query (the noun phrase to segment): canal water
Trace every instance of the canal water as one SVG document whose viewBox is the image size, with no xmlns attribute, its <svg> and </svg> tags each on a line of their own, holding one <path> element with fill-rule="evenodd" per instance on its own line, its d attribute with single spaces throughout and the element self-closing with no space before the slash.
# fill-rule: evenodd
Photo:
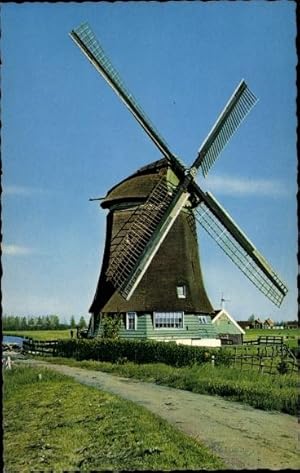
<svg viewBox="0 0 300 473">
<path fill-rule="evenodd" d="M 24 339 L 21 337 L 13 336 L 3 335 L 2 341 L 3 343 L 18 344 L 22 347 Z"/>
</svg>

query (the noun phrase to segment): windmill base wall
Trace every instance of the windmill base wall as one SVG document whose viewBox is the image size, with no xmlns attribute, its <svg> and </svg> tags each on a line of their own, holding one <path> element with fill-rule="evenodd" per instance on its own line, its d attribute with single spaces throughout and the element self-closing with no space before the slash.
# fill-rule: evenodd
<svg viewBox="0 0 300 473">
<path fill-rule="evenodd" d="M 154 337 L 148 338 L 157 341 L 168 342 L 172 341 L 173 343 L 174 341 L 179 345 L 187 345 L 191 346 L 208 347 L 220 347 L 221 345 L 221 340 L 217 339 L 192 339 L 194 338 L 186 339 L 166 338 L 164 338 L 160 337 L 159 339 Z"/>
<path fill-rule="evenodd" d="M 181 344 L 196 346 L 216 347 L 221 346 L 221 341 L 214 326 L 208 316 L 208 322 L 199 324 L 198 314 L 184 314 L 183 328 L 168 328 L 158 329 L 153 327 L 153 317 L 151 313 L 137 313 L 137 320 L 135 330 L 127 330 L 125 322 L 126 313 L 119 314 L 121 317 L 121 326 L 119 330 L 119 337 L 125 339 L 134 339 L 138 340 L 145 339 L 149 339 L 159 341 L 172 341 Z M 103 333 L 103 328 L 101 322 L 101 318 L 104 314 L 101 313 L 99 324 L 94 325 L 95 329 L 90 331 L 89 335 L 93 337 L 101 337 Z M 105 314 L 112 317 L 116 316 L 116 314 L 110 313 Z"/>
<path fill-rule="evenodd" d="M 243 335 L 241 334 L 219 333 L 220 338 L 221 340 L 221 344 L 224 345 L 229 345 L 227 344 L 234 345 L 242 345 L 243 343 Z"/>
</svg>

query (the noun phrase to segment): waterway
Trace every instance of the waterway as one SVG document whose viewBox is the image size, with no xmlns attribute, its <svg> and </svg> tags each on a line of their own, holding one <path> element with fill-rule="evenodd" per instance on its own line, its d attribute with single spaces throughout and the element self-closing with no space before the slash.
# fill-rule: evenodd
<svg viewBox="0 0 300 473">
<path fill-rule="evenodd" d="M 22 347 L 24 339 L 25 338 L 14 336 L 3 335 L 2 341 L 3 343 L 12 344 L 18 344 Z"/>
</svg>

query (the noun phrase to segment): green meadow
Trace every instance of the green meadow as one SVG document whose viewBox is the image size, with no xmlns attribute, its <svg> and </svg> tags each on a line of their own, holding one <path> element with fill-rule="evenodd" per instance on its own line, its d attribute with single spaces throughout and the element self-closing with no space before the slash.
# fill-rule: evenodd
<svg viewBox="0 0 300 473">
<path fill-rule="evenodd" d="M 19 337 L 30 338 L 41 341 L 67 339 L 71 338 L 70 329 L 66 330 L 19 330 L 15 331 L 9 330 L 4 330 L 2 335 L 21 336 Z M 73 329 L 74 337 L 76 336 L 76 329 Z"/>
<path fill-rule="evenodd" d="M 171 427 L 167 422 L 152 414 L 142 407 L 91 387 L 82 385 L 67 377 L 47 369 L 18 366 L 14 366 L 12 370 L 4 370 L 4 461 L 6 473 L 46 471 L 153 470 L 209 470 L 224 469 L 224 464 L 205 447 Z"/>
</svg>

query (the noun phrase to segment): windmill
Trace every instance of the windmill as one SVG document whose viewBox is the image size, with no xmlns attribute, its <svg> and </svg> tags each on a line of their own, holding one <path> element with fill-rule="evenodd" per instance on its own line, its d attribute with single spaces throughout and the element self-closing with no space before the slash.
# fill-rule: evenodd
<svg viewBox="0 0 300 473">
<path fill-rule="evenodd" d="M 266 297 L 279 307 L 287 291 L 287 287 L 263 256 L 250 241 L 211 193 L 203 191 L 194 179 L 200 168 L 205 177 L 225 146 L 257 101 L 244 80 L 239 83 L 208 135 L 200 147 L 196 158 L 190 167 L 186 167 L 172 151 L 122 81 L 88 24 L 84 23 L 69 33 L 72 39 L 120 98 L 162 154 L 162 159 L 142 168 L 110 190 L 100 206 L 110 209 L 107 219 L 107 234 L 101 272 L 95 297 L 90 310 L 95 319 L 101 313 L 117 313 L 146 310 L 157 314 L 168 313 L 186 308 L 195 313 L 211 313 L 212 309 L 204 288 L 199 260 L 195 222 L 199 223 L 238 267 Z M 163 285 L 162 270 L 170 284 L 161 289 Z M 183 260 L 177 262 L 173 252 L 177 250 Z M 169 319 L 173 317 L 170 327 L 176 327 L 175 315 L 169 315 Z M 173 303 L 169 292 L 175 293 L 175 285 L 177 293 Z M 183 327 L 182 320 L 176 323 Z M 159 297 L 154 297 L 156 292 L 160 293 Z M 95 333 L 95 324 L 91 331 Z"/>
</svg>

